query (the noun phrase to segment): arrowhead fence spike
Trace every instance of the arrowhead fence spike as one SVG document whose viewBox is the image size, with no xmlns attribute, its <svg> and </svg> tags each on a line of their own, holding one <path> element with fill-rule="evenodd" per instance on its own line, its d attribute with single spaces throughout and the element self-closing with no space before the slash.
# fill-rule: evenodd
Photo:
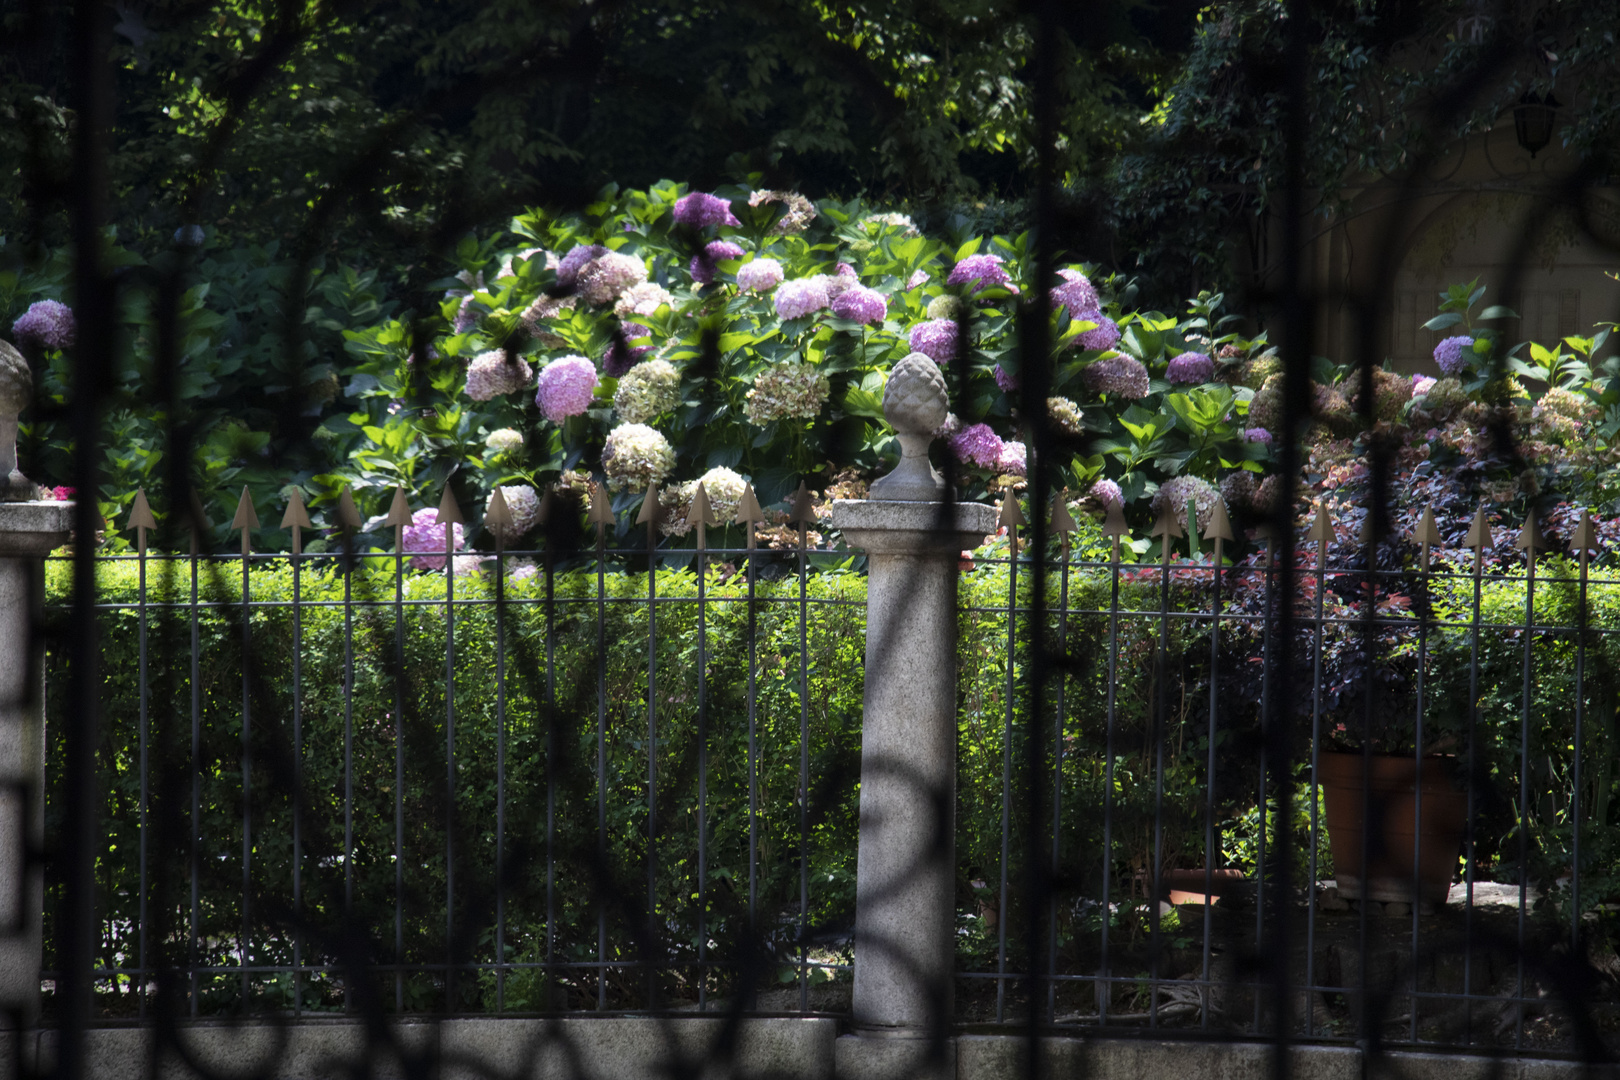
<svg viewBox="0 0 1620 1080">
<path fill-rule="evenodd" d="M 1051 527 L 1053 531 L 1062 534 L 1071 533 L 1077 531 L 1078 527 L 1066 504 L 1067 490 L 1061 496 L 1054 500 L 1051 517 Z"/>
<path fill-rule="evenodd" d="M 697 486 L 686 519 L 686 524 L 690 526 L 713 526 L 719 524 L 713 512 L 711 503 L 704 486 L 701 482 Z"/>
<path fill-rule="evenodd" d="M 499 539 L 504 536 L 506 529 L 514 524 L 514 519 L 501 488 L 498 484 L 491 493 L 485 515 L 485 525 Z"/>
<path fill-rule="evenodd" d="M 125 529 L 156 528 L 157 524 L 146 496 L 144 489 L 138 489 L 132 505 Z"/>
<path fill-rule="evenodd" d="M 751 483 L 747 483 L 739 503 L 734 523 L 750 526 L 755 523 L 764 521 L 764 516 Z"/>
<path fill-rule="evenodd" d="M 286 510 L 280 524 L 280 528 L 314 528 L 304 503 L 301 489 L 293 486 Z"/>
<path fill-rule="evenodd" d="M 1012 490 L 1008 489 L 1005 494 L 1000 510 L 997 526 L 1013 529 L 1028 523 Z"/>
<path fill-rule="evenodd" d="M 805 482 L 801 480 L 799 487 L 792 497 L 789 518 L 790 523 L 798 525 L 813 525 L 816 520 L 814 504 L 813 500 Z"/>
<path fill-rule="evenodd" d="M 1571 549 L 1577 552 L 1597 552 L 1599 548 L 1599 541 L 1589 510 L 1585 510 L 1579 523 L 1571 539 Z"/>
<path fill-rule="evenodd" d="M 349 489 L 345 488 L 341 493 L 336 511 L 337 524 L 342 530 L 359 529 L 363 523 Z"/>
<path fill-rule="evenodd" d="M 1164 536 L 1168 538 L 1182 538 L 1185 533 L 1176 515 L 1173 507 L 1166 500 L 1151 531 L 1150 536 Z"/>
<path fill-rule="evenodd" d="M 435 524 L 465 524 L 465 519 L 450 485 L 446 483 L 440 505 L 435 520 Z"/>
<path fill-rule="evenodd" d="M 1475 549 L 1476 553 L 1483 548 L 1495 546 L 1491 527 L 1486 516 L 1484 508 L 1482 504 L 1478 509 L 1471 527 L 1464 540 L 1464 546 Z"/>
<path fill-rule="evenodd" d="M 1414 531 L 1412 539 L 1416 544 L 1437 547 L 1443 543 L 1432 507 L 1425 509 L 1424 514 Z"/>
<path fill-rule="evenodd" d="M 1539 530 L 1533 512 L 1528 514 L 1524 525 L 1514 543 L 1515 548 L 1529 551 L 1533 554 L 1536 549 L 1543 549 L 1547 546 Z"/>
<path fill-rule="evenodd" d="M 403 487 L 396 487 L 394 493 L 385 523 L 392 526 L 409 526 L 413 524 L 413 519 L 407 496 Z"/>
<path fill-rule="evenodd" d="M 1122 505 L 1117 501 L 1110 500 L 1107 504 L 1107 514 L 1102 531 L 1103 536 L 1116 537 L 1128 535 L 1129 530 L 1123 514 Z"/>
<path fill-rule="evenodd" d="M 1209 526 L 1204 530 L 1203 539 L 1207 541 L 1213 541 L 1218 540 L 1231 541 L 1235 539 L 1230 520 L 1224 504 L 1224 499 L 1217 498 L 1213 504 Z"/>
<path fill-rule="evenodd" d="M 1328 514 L 1325 502 L 1319 501 L 1316 514 L 1311 527 L 1307 535 L 1307 540 L 1311 542 L 1326 543 L 1332 542 L 1334 538 L 1334 531 L 1332 521 Z"/>
<path fill-rule="evenodd" d="M 260 525 L 248 487 L 244 484 L 231 525 L 232 529 L 252 530 L 258 529 Z"/>
<path fill-rule="evenodd" d="M 615 516 L 603 485 L 599 483 L 592 483 L 590 507 L 587 517 L 588 523 L 600 526 L 612 526 L 615 522 Z"/>
<path fill-rule="evenodd" d="M 194 487 L 190 492 L 189 509 L 189 527 L 194 535 L 208 531 L 212 526 L 202 502 Z"/>
<path fill-rule="evenodd" d="M 644 524 L 655 525 L 663 520 L 665 513 L 661 503 L 656 482 L 650 482 L 635 524 Z"/>
</svg>

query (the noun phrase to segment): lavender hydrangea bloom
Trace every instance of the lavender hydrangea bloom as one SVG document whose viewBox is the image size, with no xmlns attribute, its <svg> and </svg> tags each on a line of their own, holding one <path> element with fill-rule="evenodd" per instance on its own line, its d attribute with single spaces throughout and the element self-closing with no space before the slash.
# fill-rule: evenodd
<svg viewBox="0 0 1620 1080">
<path fill-rule="evenodd" d="M 653 346 L 632 346 L 615 341 L 602 357 L 602 373 L 608 377 L 621 378 L 644 360 L 653 350 Z"/>
<path fill-rule="evenodd" d="M 780 285 L 784 278 L 783 268 L 777 260 L 769 258 L 756 258 L 738 268 L 736 278 L 739 289 L 756 292 L 768 292 Z"/>
<path fill-rule="evenodd" d="M 1452 336 L 1443 340 L 1435 347 L 1433 356 L 1441 371 L 1446 375 L 1456 375 L 1474 359 L 1473 351 L 1474 339 L 1468 336 Z"/>
<path fill-rule="evenodd" d="M 1003 261 L 999 256 L 991 254 L 975 254 L 966 257 L 955 265 L 947 278 L 947 285 L 962 285 L 975 282 L 973 292 L 977 293 L 987 287 L 997 286 L 1010 287 L 1011 279 L 1002 265 Z"/>
<path fill-rule="evenodd" d="M 76 324 L 71 308 L 58 301 L 49 299 L 34 302 L 12 325 L 13 334 L 19 342 L 31 343 L 53 350 L 64 350 L 73 346 L 76 336 Z"/>
<path fill-rule="evenodd" d="M 1214 374 L 1214 363 L 1208 355 L 1197 352 L 1185 352 L 1173 358 L 1168 364 L 1167 378 L 1170 383 L 1181 385 L 1199 385 L 1210 381 Z"/>
<path fill-rule="evenodd" d="M 831 307 L 833 315 L 865 324 L 882 323 L 887 313 L 887 300 L 881 293 L 861 285 L 855 285 L 845 290 L 832 300 Z"/>
<path fill-rule="evenodd" d="M 583 414 L 589 406 L 599 381 L 595 367 L 590 361 L 580 356 L 567 356 L 553 361 L 540 370 L 535 401 L 544 417 L 554 423 L 560 423 L 569 417 Z"/>
<path fill-rule="evenodd" d="M 1004 442 L 985 423 L 970 425 L 949 438 L 949 445 L 960 462 L 985 468 L 998 468 L 1004 448 Z"/>
<path fill-rule="evenodd" d="M 827 307 L 830 302 L 825 284 L 815 277 L 784 282 L 778 288 L 775 295 L 775 308 L 780 318 L 789 319 L 806 316 Z"/>
<path fill-rule="evenodd" d="M 713 283 L 718 269 L 717 263 L 722 260 L 741 259 L 744 254 L 743 248 L 734 243 L 722 239 L 708 243 L 701 252 L 692 259 L 689 268 L 693 281 L 700 285 L 708 285 Z"/>
<path fill-rule="evenodd" d="M 1070 269 L 1063 269 L 1056 272 L 1065 283 L 1052 289 L 1050 295 L 1053 306 L 1065 308 L 1071 318 L 1077 317 L 1080 313 L 1099 310 L 1101 306 L 1100 298 L 1093 285 L 1082 272 Z"/>
<path fill-rule="evenodd" d="M 635 256 L 610 251 L 598 256 L 580 269 L 577 280 L 581 296 L 589 304 L 600 306 L 614 302 L 619 296 L 632 287 L 647 281 L 647 269 L 643 260 Z"/>
<path fill-rule="evenodd" d="M 1104 506 L 1115 505 L 1122 505 L 1123 498 L 1122 491 L 1117 482 L 1104 478 L 1096 481 L 1090 489 L 1090 495 Z"/>
<path fill-rule="evenodd" d="M 817 275 L 816 280 L 820 281 L 826 289 L 830 303 L 847 291 L 860 285 L 858 274 L 850 264 L 841 262 L 836 264 L 834 273 L 829 275 Z"/>
<path fill-rule="evenodd" d="M 926 270 L 918 269 L 908 278 L 905 288 L 909 291 L 917 288 L 924 284 L 930 280 L 930 275 Z"/>
<path fill-rule="evenodd" d="M 1027 447 L 1022 441 L 1005 441 L 997 462 L 997 470 L 1005 475 L 1024 476 L 1027 472 Z"/>
<path fill-rule="evenodd" d="M 576 245 L 561 260 L 556 271 L 556 279 L 560 286 L 572 286 L 576 281 L 580 271 L 587 263 L 607 253 L 607 249 L 599 245 Z"/>
<path fill-rule="evenodd" d="M 1005 393 L 1012 394 L 1020 385 L 1017 376 L 1007 371 L 999 362 L 993 372 L 996 385 Z"/>
<path fill-rule="evenodd" d="M 1126 399 L 1139 399 L 1147 396 L 1150 389 L 1150 382 L 1147 370 L 1141 362 L 1129 356 L 1120 354 L 1101 358 L 1082 370 L 1082 380 L 1093 393 L 1104 393 Z"/>
<path fill-rule="evenodd" d="M 676 223 L 700 228 L 720 225 L 739 226 L 740 223 L 731 210 L 729 201 L 709 193 L 693 192 L 676 200 L 673 210 L 673 216 Z"/>
<path fill-rule="evenodd" d="M 1269 430 L 1263 427 L 1255 427 L 1244 430 L 1243 437 L 1245 441 L 1271 446 L 1273 437 Z"/>
<path fill-rule="evenodd" d="M 465 389 L 467 396 L 474 401 L 487 401 L 525 388 L 534 372 L 529 363 L 515 356 L 510 356 L 503 350 L 490 350 L 477 355 L 469 366 L 466 374 Z"/>
<path fill-rule="evenodd" d="M 412 524 L 402 528 L 403 550 L 414 555 L 408 562 L 413 569 L 442 570 L 445 565 L 446 537 L 446 526 L 436 523 L 437 510 L 433 508 L 424 508 L 416 511 L 412 517 Z M 464 529 L 460 523 L 452 524 L 455 550 L 462 549 L 464 541 Z"/>
<path fill-rule="evenodd" d="M 936 319 L 919 323 L 912 328 L 908 337 L 908 344 L 911 351 L 924 353 L 940 364 L 945 364 L 956 357 L 959 344 L 960 324 L 952 320 Z"/>
<path fill-rule="evenodd" d="M 1096 324 L 1094 328 L 1080 333 L 1076 339 L 1083 349 L 1095 351 L 1110 349 L 1119 341 L 1121 335 L 1118 325 L 1112 320 L 1098 311 L 1090 311 L 1079 314 L 1077 320 Z"/>
</svg>

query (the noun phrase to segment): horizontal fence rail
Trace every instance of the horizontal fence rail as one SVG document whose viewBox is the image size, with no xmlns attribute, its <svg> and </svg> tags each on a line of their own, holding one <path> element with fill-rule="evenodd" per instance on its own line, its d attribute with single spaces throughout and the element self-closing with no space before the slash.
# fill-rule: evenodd
<svg viewBox="0 0 1620 1080">
<path fill-rule="evenodd" d="M 792 547 L 724 546 L 661 546 L 654 519 L 644 549 L 574 546 L 498 552 L 475 569 L 465 554 L 356 550 L 339 531 L 326 551 L 239 553 L 149 551 L 96 559 L 104 729 L 98 750 L 95 999 L 102 1018 L 337 1015 L 372 1008 L 399 1015 L 736 1012 L 847 1016 L 852 949 L 866 579 L 846 553 L 812 548 L 802 507 Z M 1151 1031 L 1566 1054 L 1602 1052 L 1610 997 L 1591 990 L 1612 949 L 1602 931 L 1617 879 L 1608 797 L 1614 758 L 1619 581 L 1588 557 L 1543 554 L 1477 526 L 1471 552 L 1390 542 L 1370 572 L 1364 547 L 1322 511 L 1299 543 L 1293 596 L 1263 542 L 1227 560 L 1230 527 L 1187 538 L 1171 512 L 1139 555 L 1119 519 L 1055 518 L 1046 552 L 1032 550 L 1010 497 L 1011 524 L 962 557 L 957 609 L 956 1022 L 1081 1031 Z M 47 562 L 48 633 L 68 618 L 69 560 Z M 1057 659 L 1037 708 L 1026 688 L 1037 645 Z M 47 826 L 56 830 L 66 774 L 51 743 Z M 1289 761 L 1267 760 L 1267 732 L 1283 724 L 1298 735 Z M 1049 852 L 1052 889 L 1029 896 L 1034 847 Z M 48 686 L 75 678 L 68 655 L 51 651 Z M 64 886 L 53 877 L 47 890 L 47 941 Z M 1294 682 L 1269 693 L 1284 654 Z M 46 956 L 47 1011 L 59 972 Z M 53 741 L 61 695 L 48 694 Z"/>
</svg>

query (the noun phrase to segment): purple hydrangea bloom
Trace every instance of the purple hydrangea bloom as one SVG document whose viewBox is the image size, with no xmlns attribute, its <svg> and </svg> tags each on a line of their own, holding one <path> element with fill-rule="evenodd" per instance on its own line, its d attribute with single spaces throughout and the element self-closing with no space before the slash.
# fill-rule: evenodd
<svg viewBox="0 0 1620 1080">
<path fill-rule="evenodd" d="M 536 403 L 544 417 L 554 423 L 560 423 L 569 417 L 583 414 L 589 406 L 599 381 L 595 367 L 589 360 L 579 356 L 568 356 L 555 360 L 541 369 L 538 379 Z"/>
<path fill-rule="evenodd" d="M 756 258 L 738 268 L 736 278 L 739 289 L 757 292 L 768 292 L 782 283 L 784 276 L 783 269 L 777 260 L 770 258 Z"/>
<path fill-rule="evenodd" d="M 1181 385 L 1196 385 L 1208 382 L 1213 378 L 1215 364 L 1207 354 L 1196 352 L 1185 352 L 1173 358 L 1168 364 L 1167 378 L 1170 383 Z"/>
<path fill-rule="evenodd" d="M 976 281 L 973 289 L 975 293 L 991 286 L 1010 286 L 1010 278 L 1002 264 L 1003 260 L 998 256 L 991 254 L 974 254 L 966 257 L 955 265 L 947 278 L 947 285 L 962 285 Z"/>
<path fill-rule="evenodd" d="M 739 226 L 740 222 L 732 212 L 729 201 L 709 193 L 693 192 L 676 200 L 673 210 L 673 216 L 676 223 L 700 228 L 720 225 Z"/>
<path fill-rule="evenodd" d="M 1005 370 L 1003 366 L 998 363 L 993 372 L 996 384 L 1003 392 L 1009 394 L 1015 391 L 1020 385 L 1017 376 Z"/>
<path fill-rule="evenodd" d="M 404 527 L 402 539 L 405 552 L 414 553 L 408 564 L 414 569 L 443 569 L 445 565 L 446 533 L 444 525 L 436 524 L 437 510 L 433 508 L 424 508 L 416 511 L 412 517 L 412 524 Z M 460 523 L 452 524 L 455 550 L 461 550 L 464 542 L 464 529 Z"/>
<path fill-rule="evenodd" d="M 1101 306 L 1100 298 L 1094 287 L 1082 272 L 1070 269 L 1063 269 L 1056 272 L 1065 283 L 1051 289 L 1051 301 L 1054 307 L 1062 307 L 1068 312 L 1071 318 L 1077 317 L 1079 313 L 1099 310 Z"/>
<path fill-rule="evenodd" d="M 807 316 L 828 306 L 829 300 L 824 282 L 814 277 L 784 282 L 777 288 L 775 296 L 775 308 L 780 318 L 789 319 Z"/>
<path fill-rule="evenodd" d="M 925 321 L 914 326 L 909 333 L 908 342 L 911 351 L 924 353 L 940 364 L 945 364 L 956 357 L 959 343 L 960 324 L 950 319 L 936 319 Z"/>
<path fill-rule="evenodd" d="M 491 350 L 477 355 L 468 368 L 465 381 L 465 393 L 474 401 L 488 401 L 505 394 L 524 389 L 533 374 L 533 369 L 526 360 L 501 350 Z"/>
<path fill-rule="evenodd" d="M 458 334 L 469 332 L 478 326 L 479 314 L 474 308 L 473 298 L 469 295 L 461 300 L 452 327 L 452 332 Z"/>
<path fill-rule="evenodd" d="M 930 280 L 930 275 L 926 270 L 918 269 L 908 278 L 905 288 L 909 291 L 915 289 Z"/>
<path fill-rule="evenodd" d="M 708 243 L 701 252 L 691 260 L 689 269 L 694 282 L 701 285 L 713 284 L 717 270 L 717 263 L 722 260 L 741 259 L 744 254 L 743 248 L 734 243 L 722 239 Z"/>
<path fill-rule="evenodd" d="M 833 315 L 865 324 L 881 323 L 887 314 L 887 300 L 882 294 L 865 286 L 855 285 L 842 292 L 832 300 L 831 307 Z"/>
<path fill-rule="evenodd" d="M 1022 441 L 1005 441 L 997 462 L 997 470 L 1006 475 L 1024 476 L 1027 472 L 1027 447 Z"/>
<path fill-rule="evenodd" d="M 1082 370 L 1082 380 L 1093 393 L 1104 393 L 1126 399 L 1139 399 L 1147 396 L 1150 389 L 1150 382 L 1147 370 L 1141 362 L 1127 355 L 1117 354 L 1099 359 Z"/>
<path fill-rule="evenodd" d="M 1094 328 L 1080 333 L 1076 339 L 1084 350 L 1100 351 L 1112 348 L 1119 340 L 1121 335 L 1118 325 L 1112 320 L 1098 311 L 1088 311 L 1076 316 L 1077 320 L 1096 324 Z"/>
<path fill-rule="evenodd" d="M 561 259 L 556 272 L 556 278 L 559 285 L 572 286 L 575 282 L 581 269 L 589 262 L 607 253 L 607 249 L 599 245 L 576 245 Z"/>
<path fill-rule="evenodd" d="M 1090 495 L 1104 506 L 1115 505 L 1122 505 L 1123 498 L 1121 489 L 1117 482 L 1104 478 L 1096 481 L 1090 489 Z"/>
<path fill-rule="evenodd" d="M 58 301 L 49 299 L 34 302 L 13 322 L 12 331 L 18 342 L 30 342 L 52 350 L 64 350 L 73 346 L 76 335 L 76 324 L 71 308 Z"/>
<path fill-rule="evenodd" d="M 1268 446 L 1272 444 L 1273 438 L 1271 433 L 1268 429 L 1261 427 L 1255 427 L 1244 430 L 1243 437 L 1245 441 L 1262 444 Z"/>
<path fill-rule="evenodd" d="M 1473 351 L 1474 339 L 1468 336 L 1453 336 L 1443 340 L 1435 347 L 1433 355 L 1436 363 L 1445 375 L 1455 375 L 1473 360 Z"/>
<path fill-rule="evenodd" d="M 602 360 L 602 373 L 608 377 L 621 378 L 642 361 L 653 351 L 653 346 L 633 346 L 615 341 L 604 354 Z"/>
<path fill-rule="evenodd" d="M 987 468 L 996 468 L 1000 463 L 1004 442 L 985 423 L 970 425 L 949 438 L 949 443 L 958 460 L 966 464 Z"/>
</svg>

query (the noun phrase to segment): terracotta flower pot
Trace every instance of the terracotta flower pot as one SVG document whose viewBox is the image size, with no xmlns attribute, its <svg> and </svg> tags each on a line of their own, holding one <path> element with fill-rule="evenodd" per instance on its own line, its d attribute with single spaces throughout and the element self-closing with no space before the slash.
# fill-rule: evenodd
<svg viewBox="0 0 1620 1080">
<path fill-rule="evenodd" d="M 1421 800 L 1416 788 L 1417 763 L 1414 757 L 1321 752 L 1317 775 L 1323 788 L 1328 833 L 1340 896 L 1384 901 L 1445 903 L 1455 871 L 1466 823 L 1467 796 L 1452 787 L 1453 759 L 1442 755 L 1423 758 Z M 1371 764 L 1366 783 L 1371 798 L 1363 800 L 1364 766 Z M 1421 836 L 1415 835 L 1416 812 L 1421 801 Z M 1415 841 L 1420 855 L 1416 882 L 1413 878 Z M 1364 845 L 1367 859 L 1363 890 L 1362 865 Z M 1370 821 L 1363 822 L 1364 809 L 1370 811 Z"/>
</svg>

